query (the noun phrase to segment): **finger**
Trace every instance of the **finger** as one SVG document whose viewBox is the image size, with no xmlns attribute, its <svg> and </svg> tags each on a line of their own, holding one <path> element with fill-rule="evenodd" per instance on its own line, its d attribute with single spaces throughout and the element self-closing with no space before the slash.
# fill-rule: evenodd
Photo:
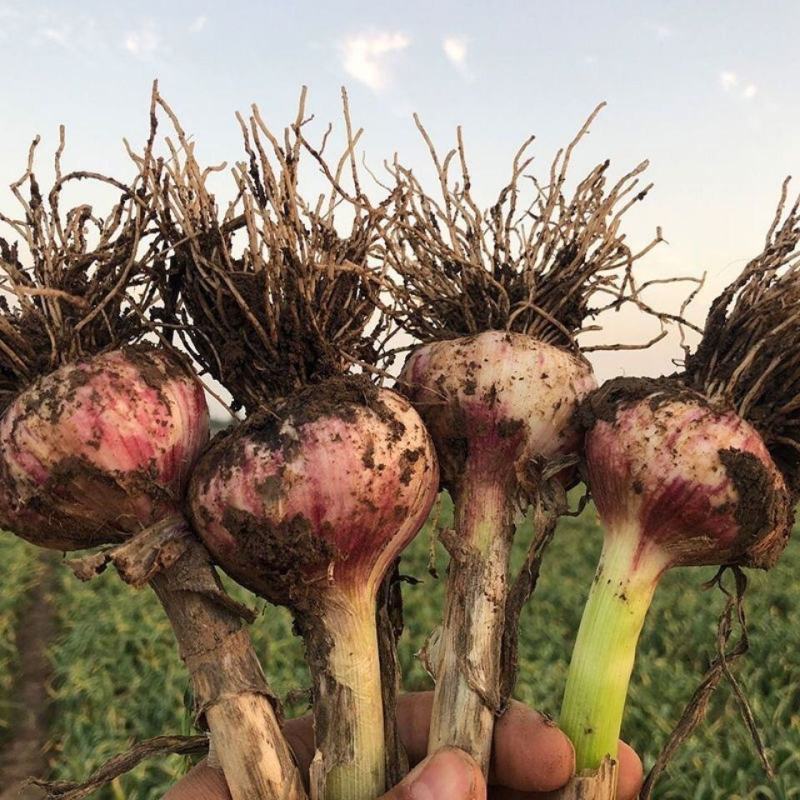
<svg viewBox="0 0 800 800">
<path fill-rule="evenodd" d="M 549 719 L 520 703 L 512 702 L 505 714 L 499 718 L 495 726 L 492 760 L 488 782 L 524 792 L 543 792 L 555 790 L 565 785 L 574 772 L 574 750 L 568 739 Z M 433 698 L 433 692 L 404 694 L 398 701 L 398 722 L 400 734 L 412 764 L 422 760 L 427 750 L 428 734 Z"/>
<path fill-rule="evenodd" d="M 428 732 L 430 721 L 433 695 L 432 691 L 399 695 L 397 704 L 398 727 L 401 739 L 408 753 L 411 765 L 419 763 L 426 757 L 427 751 Z M 284 734 L 293 750 L 302 774 L 306 775 L 315 752 L 313 721 L 311 714 L 302 717 L 285 721 Z"/>
<path fill-rule="evenodd" d="M 574 773 L 574 751 L 567 737 L 546 717 L 520 703 L 514 702 L 496 724 L 489 782 L 525 792 L 546 792 L 562 787 Z M 402 694 L 397 702 L 398 729 L 412 765 L 420 762 L 426 757 L 433 696 L 432 692 Z M 302 773 L 306 774 L 314 752 L 314 736 L 310 715 L 286 722 L 285 734 L 296 755 Z"/>
<path fill-rule="evenodd" d="M 421 762 L 427 755 L 428 738 L 433 700 L 433 692 L 417 692 L 400 695 L 397 700 L 397 714 L 399 734 L 412 765 Z"/>
<path fill-rule="evenodd" d="M 306 715 L 302 717 L 286 721 L 283 730 L 287 741 L 294 753 L 301 774 L 304 780 L 307 780 L 308 770 L 315 753 L 315 748 L 313 724 L 313 719 L 311 715 Z"/>
<path fill-rule="evenodd" d="M 643 768 L 641 760 L 634 750 L 624 742 L 620 740 L 618 754 L 618 775 L 617 800 L 636 800 L 643 781 Z M 490 793 L 491 800 L 515 800 L 525 798 L 538 798 L 538 800 L 558 800 L 559 793 L 537 794 L 518 794 L 510 791 L 506 793 Z"/>
<path fill-rule="evenodd" d="M 494 787 L 490 786 L 488 792 L 488 800 L 561 800 L 563 786 L 558 790 L 551 792 L 534 792 L 520 791 L 503 787 Z"/>
<path fill-rule="evenodd" d="M 619 765 L 618 778 L 618 800 L 635 800 L 643 783 L 643 766 L 641 760 L 634 750 L 624 742 L 620 741 L 618 756 Z"/>
<path fill-rule="evenodd" d="M 575 756 L 573 747 L 567 736 L 548 718 L 521 703 L 512 702 L 507 710 L 495 723 L 493 751 L 489 781 L 522 792 L 549 792 L 563 787 L 574 773 Z"/>
<path fill-rule="evenodd" d="M 380 798 L 380 800 L 486 800 L 486 786 L 479 765 L 463 752 L 455 748 L 445 748 L 422 761 L 402 782 Z"/>
<path fill-rule="evenodd" d="M 163 800 L 231 800 L 231 796 L 221 771 L 210 767 L 202 763 L 196 766 L 181 780 L 165 794 Z"/>
<path fill-rule="evenodd" d="M 523 792 L 503 787 L 490 787 L 488 795 L 489 800 L 536 800 L 546 796 L 538 793 Z"/>
</svg>

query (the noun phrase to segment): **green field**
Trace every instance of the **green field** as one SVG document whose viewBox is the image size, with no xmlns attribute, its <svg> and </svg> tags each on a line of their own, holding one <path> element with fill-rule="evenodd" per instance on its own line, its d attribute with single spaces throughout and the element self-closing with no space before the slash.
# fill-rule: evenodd
<svg viewBox="0 0 800 800">
<path fill-rule="evenodd" d="M 39 579 L 41 568 L 35 549 L 2 534 L 0 538 L 0 561 L 3 571 L 2 589 L 0 589 L 0 744 L 9 736 L 9 725 L 14 713 L 14 706 L 12 702 L 13 684 L 13 674 L 17 659 L 16 634 L 26 609 L 24 600 L 26 591 Z"/>
<path fill-rule="evenodd" d="M 49 735 L 53 743 L 52 777 L 75 779 L 137 738 L 191 730 L 185 706 L 187 681 L 172 644 L 169 628 L 152 594 L 129 590 L 112 574 L 105 574 L 89 585 L 79 584 L 64 567 L 58 566 L 56 605 L 58 636 L 48 647 L 53 673 Z M 712 704 L 708 720 L 680 752 L 655 795 L 663 800 L 727 798 L 770 800 L 800 798 L 800 628 L 795 621 L 800 611 L 800 541 L 794 540 L 779 566 L 770 575 L 753 574 L 748 598 L 752 649 L 746 664 L 738 670 L 763 730 L 779 778 L 770 783 L 761 771 L 729 691 L 724 685 Z M 699 588 L 714 570 L 676 570 L 665 578 L 647 622 L 634 677 L 623 735 L 651 762 L 706 665 L 713 643 L 722 596 Z M 523 616 L 521 634 L 521 675 L 517 697 L 557 716 L 572 642 L 601 542 L 590 508 L 580 519 L 565 519 L 547 556 L 537 595 Z M 422 579 L 421 585 L 405 587 L 407 627 L 401 652 L 408 689 L 428 688 L 429 681 L 414 655 L 438 620 L 443 584 L 428 575 L 430 533 L 423 533 L 406 556 L 403 571 Z M 290 621 L 285 611 L 266 606 L 252 632 L 276 691 L 281 695 L 309 685 L 299 642 L 292 636 Z M 31 547 L 5 538 L 0 543 L 5 575 L 0 601 L 0 675 L 7 675 L 14 662 L 13 630 L 19 595 L 39 567 Z M 177 758 L 141 767 L 101 795 L 114 800 L 155 798 L 186 769 L 185 759 Z M 8 701 L 8 680 L 0 678 L 0 739 L 15 711 Z M 436 558 L 440 576 L 444 574 L 446 559 L 437 545 Z M 529 535 L 529 526 L 523 527 L 520 540 Z"/>
</svg>

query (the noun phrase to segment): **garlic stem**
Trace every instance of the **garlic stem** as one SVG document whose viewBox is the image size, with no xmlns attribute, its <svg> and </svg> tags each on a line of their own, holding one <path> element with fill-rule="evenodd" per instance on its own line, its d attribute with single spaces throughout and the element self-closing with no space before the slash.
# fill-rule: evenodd
<svg viewBox="0 0 800 800">
<path fill-rule="evenodd" d="M 584 611 L 572 656 L 561 714 L 560 725 L 576 747 L 576 770 L 597 769 L 607 755 L 616 760 L 620 728 L 638 639 L 658 581 L 667 564 L 666 556 L 654 547 L 642 551 L 637 529 L 609 530 L 606 536 L 600 560 Z"/>
<path fill-rule="evenodd" d="M 365 585 L 346 591 L 334 590 L 325 594 L 325 606 L 319 618 L 303 617 L 301 625 L 306 641 L 307 657 L 315 683 L 314 713 L 317 751 L 310 770 L 311 800 L 374 800 L 386 791 L 385 745 L 383 701 L 376 623 L 375 592 Z"/>
<path fill-rule="evenodd" d="M 447 588 L 445 613 L 439 650 L 439 663 L 435 666 L 436 682 L 428 749 L 429 754 L 444 746 L 456 746 L 467 752 L 481 764 L 485 774 L 488 770 L 495 714 L 500 701 L 500 656 L 505 620 L 509 554 L 514 531 L 511 505 L 505 480 L 467 468 L 455 502 L 456 517 Z"/>
</svg>

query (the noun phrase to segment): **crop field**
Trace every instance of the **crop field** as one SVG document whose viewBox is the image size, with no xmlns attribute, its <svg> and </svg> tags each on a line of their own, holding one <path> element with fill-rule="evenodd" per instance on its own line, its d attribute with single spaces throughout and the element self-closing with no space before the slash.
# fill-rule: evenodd
<svg viewBox="0 0 800 800">
<path fill-rule="evenodd" d="M 44 568 L 55 570 L 53 597 L 56 633 L 46 650 L 51 672 L 49 720 L 46 735 L 53 778 L 76 779 L 135 739 L 166 733 L 191 732 L 191 721 L 186 711 L 187 679 L 174 648 L 169 627 L 153 595 L 128 589 L 112 574 L 105 574 L 90 584 L 80 584 L 57 562 L 44 567 L 32 548 L 9 537 L 0 540 L 3 580 L 0 596 L 0 742 L 7 738 L 16 713 L 11 682 L 18 657 L 14 634 L 26 612 L 24 593 Z M 748 596 L 752 651 L 737 672 L 751 701 L 778 776 L 773 782 L 762 773 L 730 690 L 723 684 L 702 727 L 681 749 L 655 795 L 664 800 L 738 799 L 773 800 L 800 798 L 800 596 L 800 541 L 795 540 L 771 575 L 752 574 Z M 700 589 L 714 570 L 677 570 L 665 577 L 650 614 L 641 641 L 623 733 L 650 764 L 709 660 L 723 599 L 719 592 Z M 557 717 L 573 639 L 601 543 L 591 507 L 580 518 L 564 520 L 546 558 L 539 589 L 522 618 L 519 698 Z M 446 558 L 440 546 L 433 544 L 430 525 L 404 557 L 403 571 L 423 582 L 405 588 L 407 628 L 401 651 L 407 689 L 425 689 L 431 683 L 414 656 L 439 618 Z M 276 692 L 282 696 L 310 685 L 299 642 L 292 634 L 287 612 L 267 606 L 253 627 L 253 635 Z M 145 764 L 98 796 L 115 800 L 155 798 L 188 768 L 187 759 L 176 757 L 157 763 Z M 517 559 L 521 556 L 530 525 L 521 529 Z M 432 554 L 441 579 L 437 580 L 427 572 Z M 289 714 L 304 713 L 303 704 L 288 704 Z M 238 589 L 237 595 L 260 607 L 265 605 Z"/>
<path fill-rule="evenodd" d="M 13 717 L 14 706 L 12 701 L 13 685 L 13 675 L 17 659 L 17 631 L 26 608 L 25 598 L 29 589 L 40 579 L 40 566 L 35 549 L 22 544 L 10 537 L 3 536 L 0 540 L 0 563 L 3 569 L 2 590 L 0 590 L 0 744 L 7 740 L 10 734 L 10 722 Z"/>
</svg>

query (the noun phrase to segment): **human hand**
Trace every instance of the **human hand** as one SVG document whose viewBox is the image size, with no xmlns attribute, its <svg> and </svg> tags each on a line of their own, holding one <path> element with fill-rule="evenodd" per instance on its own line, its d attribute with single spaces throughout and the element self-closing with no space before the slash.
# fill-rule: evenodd
<svg viewBox="0 0 800 800">
<path fill-rule="evenodd" d="M 544 800 L 570 780 L 574 770 L 574 752 L 566 736 L 543 715 L 515 701 L 496 723 L 488 792 L 488 800 Z M 486 800 L 487 788 L 478 765 L 464 753 L 455 749 L 444 749 L 426 758 L 427 744 L 432 702 L 432 692 L 404 694 L 398 700 L 398 727 L 411 764 L 416 766 L 402 783 L 377 800 Z M 231 800 L 221 772 L 201 763 L 167 793 L 164 800 Z M 284 733 L 296 756 L 302 773 L 306 775 L 315 750 L 311 715 L 286 722 Z M 629 746 L 620 742 L 618 800 L 635 800 L 642 781 L 642 766 L 638 757 Z"/>
</svg>

